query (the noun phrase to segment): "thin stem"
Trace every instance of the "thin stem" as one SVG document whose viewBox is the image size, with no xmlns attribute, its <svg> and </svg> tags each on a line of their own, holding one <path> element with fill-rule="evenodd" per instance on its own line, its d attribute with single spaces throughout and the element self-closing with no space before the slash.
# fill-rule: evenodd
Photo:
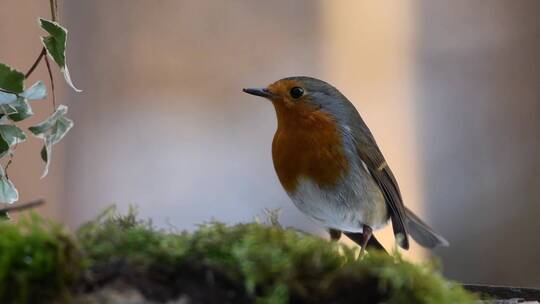
<svg viewBox="0 0 540 304">
<path fill-rule="evenodd" d="M 18 203 L 14 205 L 11 205 L 0 208 L 0 214 L 1 214 L 14 211 L 20 211 L 31 208 L 34 208 L 44 204 L 46 200 L 42 199 L 37 199 L 24 203 Z"/>
<path fill-rule="evenodd" d="M 52 72 L 50 63 L 48 57 L 45 57 L 45 60 L 49 76 L 51 84 L 52 97 L 53 105 L 53 113 L 56 109 L 56 101 L 55 90 L 55 86 Z"/>
<path fill-rule="evenodd" d="M 44 46 L 40 52 L 40 53 L 35 61 L 31 67 L 25 75 L 25 79 L 26 79 L 32 74 L 43 58 L 46 54 L 46 50 Z M 57 19 L 58 5 L 56 0 L 50 0 L 50 4 L 51 16 L 52 21 L 56 21 Z"/>
<path fill-rule="evenodd" d="M 5 167 L 4 168 L 4 173 L 7 179 L 9 179 L 8 170 L 13 161 L 14 156 L 14 152 L 15 152 L 18 146 L 19 142 L 17 141 L 14 146 L 12 150 L 9 153 L 9 159 Z"/>
<path fill-rule="evenodd" d="M 45 60 L 51 84 L 52 97 L 53 107 L 53 114 L 56 109 L 56 102 L 55 89 L 54 80 L 49 60 L 47 56 L 45 56 Z M 52 21 L 57 21 L 58 5 L 57 0 L 50 0 L 50 4 L 51 14 Z"/>
<path fill-rule="evenodd" d="M 4 168 L 4 174 L 6 178 L 7 179 L 9 180 L 8 170 L 10 165 L 12 164 L 12 157 L 14 156 L 10 156 L 10 157 L 5 167 Z"/>
<path fill-rule="evenodd" d="M 25 75 L 25 79 L 26 79 L 33 73 L 35 69 L 39 64 L 44 56 L 46 55 L 46 51 L 45 47 L 43 47 L 40 52 L 40 53 L 35 61 L 31 67 Z"/>
<path fill-rule="evenodd" d="M 51 15 L 52 21 L 56 21 L 57 19 L 57 17 L 58 5 L 56 0 L 50 0 L 50 5 Z"/>
</svg>

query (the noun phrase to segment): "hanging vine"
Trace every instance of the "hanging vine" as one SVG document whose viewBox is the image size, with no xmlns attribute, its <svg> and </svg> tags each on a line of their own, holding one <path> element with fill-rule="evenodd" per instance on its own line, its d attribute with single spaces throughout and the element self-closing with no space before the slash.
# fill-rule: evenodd
<svg viewBox="0 0 540 304">
<path fill-rule="evenodd" d="M 58 23 L 58 7 L 57 0 L 50 0 L 51 19 L 39 18 L 37 23 L 47 33 L 41 37 L 42 47 L 36 59 L 27 72 L 23 73 L 6 64 L 0 62 L 0 159 L 6 164 L 0 167 L 0 203 L 11 204 L 19 199 L 18 191 L 9 177 L 8 172 L 9 167 L 12 163 L 16 147 L 27 139 L 27 135 L 20 126 L 20 122 L 34 115 L 30 103 L 37 100 L 47 99 L 47 88 L 43 81 L 38 81 L 28 88 L 25 87 L 25 82 L 44 60 L 47 67 L 52 95 L 52 115 L 36 125 L 29 127 L 28 131 L 33 135 L 43 140 L 43 146 L 40 152 L 41 159 L 45 162 L 42 178 L 47 175 L 54 145 L 62 139 L 73 126 L 73 121 L 66 117 L 69 108 L 63 104 L 56 106 L 55 88 L 51 61 L 57 65 L 63 75 L 66 82 L 76 93 L 81 91 L 74 86 L 70 76 L 66 61 L 67 29 Z M 9 206 L 2 208 L 2 214 L 6 217 Z"/>
</svg>

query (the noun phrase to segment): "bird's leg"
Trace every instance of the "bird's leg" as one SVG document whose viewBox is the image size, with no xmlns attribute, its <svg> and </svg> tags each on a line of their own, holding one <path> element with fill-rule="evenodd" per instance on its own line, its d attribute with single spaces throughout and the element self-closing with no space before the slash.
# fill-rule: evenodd
<svg viewBox="0 0 540 304">
<path fill-rule="evenodd" d="M 339 230 L 334 229 L 330 228 L 328 231 L 330 235 L 331 240 L 334 241 L 338 241 L 340 239 L 342 232 Z"/>
<path fill-rule="evenodd" d="M 374 249 L 386 252 L 385 248 L 384 247 L 376 238 L 373 234 L 372 235 L 367 244 L 366 250 L 367 249 Z M 361 246 L 364 238 L 362 233 L 344 232 L 345 235 L 357 244 Z"/>
<path fill-rule="evenodd" d="M 363 225 L 363 229 L 361 243 L 361 249 L 360 256 L 363 256 L 366 248 L 370 239 L 372 236 L 372 232 L 373 232 L 372 228 L 366 225 Z"/>
</svg>

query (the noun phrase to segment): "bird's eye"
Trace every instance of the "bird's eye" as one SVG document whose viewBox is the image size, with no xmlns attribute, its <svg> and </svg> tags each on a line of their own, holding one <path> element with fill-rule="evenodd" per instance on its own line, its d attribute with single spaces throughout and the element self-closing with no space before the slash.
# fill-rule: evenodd
<svg viewBox="0 0 540 304">
<path fill-rule="evenodd" d="M 297 99 L 304 95 L 304 90 L 300 87 L 293 87 L 290 91 L 290 96 L 295 99 Z"/>
</svg>

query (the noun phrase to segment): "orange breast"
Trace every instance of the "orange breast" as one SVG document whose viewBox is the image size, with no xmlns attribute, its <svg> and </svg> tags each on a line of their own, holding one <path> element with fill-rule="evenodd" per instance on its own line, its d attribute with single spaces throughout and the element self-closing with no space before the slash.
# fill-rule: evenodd
<svg viewBox="0 0 540 304">
<path fill-rule="evenodd" d="M 309 177 L 321 187 L 328 187 L 334 185 L 348 170 L 348 163 L 343 148 L 343 143 L 340 135 L 337 131 L 336 122 L 326 113 L 319 111 L 310 111 L 306 109 L 298 108 L 293 111 L 286 109 L 284 105 L 275 104 L 278 120 L 278 128 L 273 139 L 272 152 L 275 169 L 282 185 L 289 192 L 295 192 L 300 177 Z"/>
</svg>

